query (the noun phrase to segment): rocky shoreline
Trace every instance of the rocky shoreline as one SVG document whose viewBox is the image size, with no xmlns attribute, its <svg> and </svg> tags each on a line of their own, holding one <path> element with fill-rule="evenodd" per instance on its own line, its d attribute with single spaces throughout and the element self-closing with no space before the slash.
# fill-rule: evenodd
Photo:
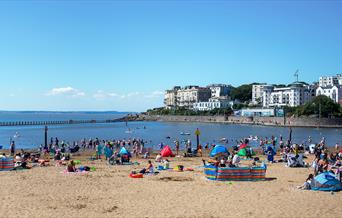
<svg viewBox="0 0 342 218">
<path fill-rule="evenodd" d="M 146 115 L 140 114 L 133 119 L 132 117 L 128 120 L 133 121 L 150 121 L 173 122 L 203 122 L 214 123 L 235 124 L 258 125 L 266 126 L 289 127 L 296 127 L 319 128 L 342 128 L 342 118 L 317 118 L 301 117 L 297 118 L 291 117 L 248 117 L 226 116 L 188 116 L 166 115 Z"/>
</svg>

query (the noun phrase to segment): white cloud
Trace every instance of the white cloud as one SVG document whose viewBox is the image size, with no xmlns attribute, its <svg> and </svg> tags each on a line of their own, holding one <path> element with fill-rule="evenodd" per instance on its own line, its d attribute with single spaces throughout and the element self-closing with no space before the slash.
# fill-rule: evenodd
<svg viewBox="0 0 342 218">
<path fill-rule="evenodd" d="M 108 96 L 115 97 L 119 96 L 119 94 L 115 93 L 108 93 Z"/>
<path fill-rule="evenodd" d="M 164 92 L 160 91 L 155 91 L 153 92 L 148 94 L 143 97 L 147 98 L 157 98 L 164 95 Z"/>
<path fill-rule="evenodd" d="M 130 97 L 140 95 L 140 92 L 130 92 L 132 93 L 128 93 L 127 96 L 128 97 Z"/>
<path fill-rule="evenodd" d="M 107 93 L 102 90 L 98 90 L 94 95 L 93 93 L 93 98 L 100 100 L 102 99 L 106 99 L 112 97 L 120 97 L 120 95 L 116 93 L 112 92 Z"/>
<path fill-rule="evenodd" d="M 125 94 L 120 94 L 113 92 L 106 92 L 102 90 L 98 90 L 94 95 L 93 93 L 93 98 L 98 99 L 96 100 L 101 100 L 111 98 L 120 98 L 122 99 L 129 98 L 137 96 L 139 96 L 142 94 L 139 92 L 132 92 Z"/>
<path fill-rule="evenodd" d="M 85 96 L 85 93 L 77 89 L 73 88 L 69 86 L 70 87 L 64 87 L 54 88 L 49 91 L 46 95 L 49 96 L 57 96 L 61 95 L 75 97 L 80 97 Z"/>
</svg>

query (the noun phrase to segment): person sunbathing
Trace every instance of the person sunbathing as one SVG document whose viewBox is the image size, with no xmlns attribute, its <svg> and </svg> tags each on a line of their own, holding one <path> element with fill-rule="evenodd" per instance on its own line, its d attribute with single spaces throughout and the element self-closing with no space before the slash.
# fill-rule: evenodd
<svg viewBox="0 0 342 218">
<path fill-rule="evenodd" d="M 154 173 L 154 168 L 152 163 L 150 159 L 148 162 L 148 163 L 147 167 L 142 169 L 142 170 L 139 172 L 143 174 L 150 173 Z"/>
<path fill-rule="evenodd" d="M 314 177 L 313 174 L 309 174 L 308 178 L 306 180 L 302 186 L 298 186 L 297 188 L 303 190 L 310 190 L 311 188 L 311 183 Z"/>
<path fill-rule="evenodd" d="M 67 167 L 67 172 L 76 172 L 77 171 L 75 165 L 74 161 L 72 160 L 71 160 Z"/>
</svg>

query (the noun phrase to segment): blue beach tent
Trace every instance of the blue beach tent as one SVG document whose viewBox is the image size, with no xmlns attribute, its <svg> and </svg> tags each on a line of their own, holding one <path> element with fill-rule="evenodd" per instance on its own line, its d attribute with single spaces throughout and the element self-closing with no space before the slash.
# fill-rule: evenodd
<svg viewBox="0 0 342 218">
<path fill-rule="evenodd" d="M 222 145 L 216 145 L 212 150 L 210 153 L 210 157 L 216 157 L 221 155 L 228 156 L 229 156 L 229 153 L 226 147 Z"/>
<path fill-rule="evenodd" d="M 121 155 L 127 155 L 131 156 L 130 152 L 124 147 L 122 147 L 119 153 Z"/>
<path fill-rule="evenodd" d="M 335 176 L 335 175 L 329 172 L 325 172 L 320 174 L 315 177 L 314 178 L 311 183 L 311 188 L 312 190 L 323 191 L 338 191 L 342 190 L 342 184 Z"/>
</svg>

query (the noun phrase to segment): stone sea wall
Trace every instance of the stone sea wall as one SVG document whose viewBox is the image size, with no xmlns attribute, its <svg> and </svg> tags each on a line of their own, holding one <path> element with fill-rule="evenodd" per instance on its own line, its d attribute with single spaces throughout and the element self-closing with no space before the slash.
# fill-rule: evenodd
<svg viewBox="0 0 342 218">
<path fill-rule="evenodd" d="M 179 122 L 211 122 L 231 124 L 239 124 L 262 125 L 269 126 L 290 127 L 288 126 L 297 127 L 313 127 L 336 128 L 342 128 L 342 118 L 315 118 L 303 117 L 299 118 L 285 117 L 247 117 L 225 116 L 179 116 L 169 115 L 165 116 L 153 115 L 139 115 L 140 120 L 149 121 Z"/>
</svg>

